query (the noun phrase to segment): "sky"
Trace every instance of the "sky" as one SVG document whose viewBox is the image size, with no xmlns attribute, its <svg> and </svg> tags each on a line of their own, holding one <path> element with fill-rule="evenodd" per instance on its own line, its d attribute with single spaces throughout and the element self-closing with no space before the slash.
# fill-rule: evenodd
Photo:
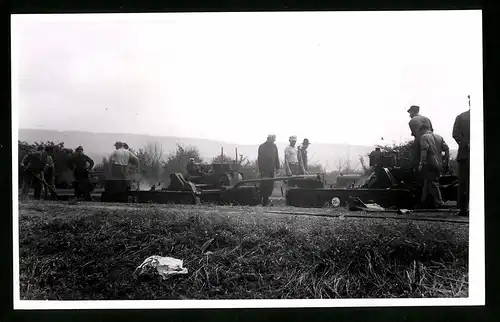
<svg viewBox="0 0 500 322">
<path fill-rule="evenodd" d="M 13 107 L 18 109 L 19 128 L 87 131 L 205 138 L 240 144 L 262 143 L 268 134 L 276 134 L 278 141 L 286 141 L 291 134 L 314 142 L 370 145 L 394 141 L 410 140 L 408 108 L 412 104 L 420 105 L 422 114 L 430 118 L 436 133 L 442 135 L 452 148 L 457 148 L 450 134 L 456 115 L 468 109 L 467 95 L 471 95 L 472 108 L 482 108 L 482 11 L 415 11 L 401 12 L 187 13 L 17 15 L 12 16 Z"/>
</svg>

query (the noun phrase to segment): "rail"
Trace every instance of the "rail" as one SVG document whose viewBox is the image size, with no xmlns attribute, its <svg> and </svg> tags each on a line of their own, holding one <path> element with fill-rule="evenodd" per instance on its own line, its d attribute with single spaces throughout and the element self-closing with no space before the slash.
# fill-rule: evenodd
<svg viewBox="0 0 500 322">
<path fill-rule="evenodd" d="M 274 182 L 288 180 L 294 180 L 301 179 L 299 180 L 310 179 L 315 179 L 319 176 L 315 175 L 302 175 L 298 176 L 289 176 L 283 177 L 267 178 L 253 179 L 243 180 L 236 183 L 232 188 L 236 188 L 242 185 L 250 183 L 270 182 Z"/>
</svg>

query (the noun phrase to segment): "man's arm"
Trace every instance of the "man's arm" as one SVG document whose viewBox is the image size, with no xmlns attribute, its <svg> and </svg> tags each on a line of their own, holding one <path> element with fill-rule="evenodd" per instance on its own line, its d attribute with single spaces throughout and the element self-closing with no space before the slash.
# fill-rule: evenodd
<svg viewBox="0 0 500 322">
<path fill-rule="evenodd" d="M 279 170 L 280 168 L 280 163 L 278 150 L 276 145 L 274 145 L 275 156 L 276 162 L 276 170 Z"/>
<path fill-rule="evenodd" d="M 457 143 L 460 147 L 460 145 L 462 138 L 462 134 L 459 127 L 460 127 L 460 116 L 461 115 L 457 116 L 454 123 L 452 135 L 454 139 Z"/>
<path fill-rule="evenodd" d="M 47 157 L 46 167 L 45 165 L 44 170 L 45 172 L 48 168 L 53 169 L 55 168 L 54 162 L 51 156 L 49 154 Z"/>
<path fill-rule="evenodd" d="M 445 153 L 445 161 L 447 167 L 449 165 L 450 157 L 450 152 L 449 147 L 446 142 L 442 138 L 442 149 Z"/>
<path fill-rule="evenodd" d="M 418 123 L 415 119 L 411 119 L 409 122 L 409 126 L 411 133 L 412 136 L 416 137 L 418 133 Z"/>
<path fill-rule="evenodd" d="M 30 155 L 28 154 L 30 153 L 26 154 L 23 158 L 21 162 L 21 166 L 26 167 L 28 165 L 29 157 Z"/>
<path fill-rule="evenodd" d="M 130 163 L 136 164 L 134 165 L 139 166 L 139 160 L 138 158 L 133 152 L 129 151 L 130 157 L 130 161 L 133 161 Z"/>
<path fill-rule="evenodd" d="M 421 152 L 420 155 L 420 159 L 419 166 L 421 165 L 425 165 L 426 163 L 427 158 L 427 154 L 429 147 L 429 143 L 425 135 L 423 135 L 420 139 L 420 148 Z"/>
<path fill-rule="evenodd" d="M 90 171 L 93 167 L 94 166 L 94 162 L 90 157 L 86 156 L 86 162 L 90 164 L 89 165 L 87 169 L 88 170 Z"/>
<path fill-rule="evenodd" d="M 288 148 L 287 146 L 285 149 L 284 155 L 284 159 L 286 175 L 291 175 L 291 170 L 289 166 L 288 157 L 288 153 L 287 153 L 289 149 Z"/>
</svg>

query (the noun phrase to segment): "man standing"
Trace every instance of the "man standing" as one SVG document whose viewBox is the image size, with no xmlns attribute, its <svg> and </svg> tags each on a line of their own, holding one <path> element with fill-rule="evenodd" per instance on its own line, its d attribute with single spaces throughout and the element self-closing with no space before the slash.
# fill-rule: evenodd
<svg viewBox="0 0 500 322">
<path fill-rule="evenodd" d="M 419 106 L 413 105 L 407 110 L 411 119 L 410 118 L 409 125 L 411 134 L 414 138 L 413 149 L 413 162 L 415 169 L 420 159 L 420 146 L 419 148 L 421 131 L 420 129 L 423 124 L 427 125 L 431 132 L 433 132 L 433 127 L 430 119 L 424 116 L 419 114 Z"/>
<path fill-rule="evenodd" d="M 298 151 L 296 146 L 297 138 L 296 136 L 290 136 L 289 139 L 290 144 L 285 148 L 284 157 L 286 176 L 289 176 L 296 175 L 300 174 L 300 169 L 298 159 Z"/>
<path fill-rule="evenodd" d="M 423 205 L 428 201 L 428 197 L 432 197 L 435 207 L 440 207 L 444 205 L 439 187 L 439 178 L 444 169 L 449 167 L 449 147 L 441 136 L 433 133 L 430 129 L 428 124 L 424 123 L 420 127 L 420 150 L 421 148 L 420 159 L 418 169 L 423 178 L 424 184 L 421 199 L 421 204 Z M 443 151 L 445 153 L 444 166 L 443 163 Z"/>
<path fill-rule="evenodd" d="M 136 166 L 140 165 L 137 156 L 130 151 L 124 148 L 124 144 L 121 142 L 116 142 L 114 146 L 115 146 L 116 150 L 112 153 L 110 157 L 111 169 L 111 175 L 114 180 L 120 181 L 123 189 L 128 190 L 129 186 L 128 182 L 129 168 L 129 163 L 135 164 Z"/>
<path fill-rule="evenodd" d="M 44 176 L 45 180 L 50 187 L 51 188 L 45 187 L 44 188 L 44 199 L 46 200 L 48 199 L 49 191 L 50 189 L 50 195 L 52 199 L 57 199 L 56 195 L 54 194 L 55 188 L 55 176 L 54 147 L 52 146 L 48 146 L 44 148 L 47 155 L 47 167 L 44 173 Z"/>
<path fill-rule="evenodd" d="M 301 174 L 305 175 L 309 174 L 308 171 L 308 162 L 307 149 L 310 144 L 308 139 L 306 138 L 302 141 L 302 145 L 298 147 L 298 158 L 300 169 Z"/>
<path fill-rule="evenodd" d="M 21 200 L 26 200 L 28 196 L 31 185 L 34 183 L 34 200 L 40 200 L 42 191 L 42 184 L 36 177 L 36 176 L 42 179 L 44 178 L 44 172 L 48 166 L 47 161 L 47 155 L 42 147 L 38 147 L 36 151 L 27 153 L 21 162 L 21 169 L 23 172 L 23 184 L 21 194 Z"/>
<path fill-rule="evenodd" d="M 258 147 L 258 165 L 259 171 L 261 178 L 274 178 L 277 171 L 280 167 L 280 163 L 279 159 L 277 146 L 275 144 L 276 136 L 272 134 L 269 134 L 266 141 Z M 261 182 L 260 187 L 260 192 L 263 206 L 267 206 L 269 203 L 269 199 L 271 195 L 274 188 L 274 184 L 271 180 L 271 182 Z"/>
<path fill-rule="evenodd" d="M 85 201 L 93 201 L 90 194 L 91 190 L 91 186 L 89 178 L 89 171 L 94 167 L 94 161 L 89 157 L 83 153 L 83 147 L 79 145 L 76 149 L 75 154 L 70 158 L 68 167 L 73 170 L 74 178 L 73 186 L 75 191 L 75 197 L 79 198 L 82 194 Z"/>
<path fill-rule="evenodd" d="M 470 168 L 470 100 L 469 102 L 469 110 L 457 116 L 455 120 L 452 134 L 459 147 L 457 155 L 459 182 L 458 201 L 459 211 L 459 215 L 464 216 L 469 216 L 469 208 Z"/>
</svg>

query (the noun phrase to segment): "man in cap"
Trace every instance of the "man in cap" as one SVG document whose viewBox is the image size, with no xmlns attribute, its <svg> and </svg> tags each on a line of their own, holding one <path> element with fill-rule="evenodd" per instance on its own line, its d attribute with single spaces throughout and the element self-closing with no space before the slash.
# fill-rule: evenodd
<svg viewBox="0 0 500 322">
<path fill-rule="evenodd" d="M 469 110 L 460 114 L 456 117 L 453 128 L 453 136 L 459 147 L 457 155 L 459 182 L 458 201 L 459 211 L 459 215 L 464 216 L 469 216 L 469 209 L 470 167 L 470 103 L 469 105 Z"/>
<path fill-rule="evenodd" d="M 419 114 L 420 107 L 416 105 L 412 105 L 407 111 L 410 117 L 409 126 L 411 134 L 414 138 L 413 149 L 413 162 L 415 169 L 420 159 L 420 146 L 419 148 L 420 140 L 420 132 L 421 134 L 420 128 L 423 123 L 427 125 L 431 132 L 433 132 L 433 127 L 430 119 L 424 116 Z"/>
<path fill-rule="evenodd" d="M 380 147 L 376 147 L 375 150 L 370 153 L 369 158 L 369 166 L 372 167 L 376 167 L 381 165 L 381 159 L 382 153 Z"/>
<path fill-rule="evenodd" d="M 74 178 L 73 186 L 74 188 L 76 198 L 80 198 L 83 194 L 84 201 L 91 201 L 92 199 L 90 194 L 92 189 L 89 177 L 89 171 L 94 167 L 94 162 L 91 158 L 84 154 L 83 148 L 82 146 L 78 146 L 75 151 L 75 154 L 70 158 L 68 163 L 68 167 L 73 170 Z"/>
<path fill-rule="evenodd" d="M 261 178 L 274 178 L 277 171 L 280 167 L 280 164 L 277 146 L 275 144 L 276 136 L 272 134 L 269 134 L 266 141 L 258 147 L 258 166 Z M 271 180 L 271 182 L 261 182 L 260 187 L 260 192 L 263 206 L 267 206 L 269 203 L 269 199 L 271 195 L 274 188 L 274 184 Z"/>
<path fill-rule="evenodd" d="M 298 151 L 296 146 L 297 138 L 296 136 L 290 136 L 289 139 L 290 144 L 285 148 L 284 154 L 285 172 L 286 176 L 298 175 L 300 172 L 298 157 Z"/>
<path fill-rule="evenodd" d="M 301 174 L 306 175 L 308 174 L 308 160 L 307 149 L 310 144 L 309 140 L 306 137 L 298 148 L 298 159 L 300 167 L 300 170 Z"/>
<path fill-rule="evenodd" d="M 31 185 L 34 184 L 34 200 L 40 200 L 42 191 L 42 183 L 36 177 L 44 180 L 44 172 L 48 166 L 48 161 L 47 154 L 44 150 L 40 145 L 35 151 L 28 152 L 23 158 L 20 165 L 23 172 L 23 184 L 21 194 L 21 200 L 26 200 L 28 196 Z"/>
<path fill-rule="evenodd" d="M 202 175 L 199 165 L 196 163 L 194 158 L 189 158 L 188 165 L 187 163 L 186 169 L 188 173 L 189 176 L 200 176 Z"/>
<path fill-rule="evenodd" d="M 136 155 L 130 151 L 125 149 L 123 142 L 116 142 L 114 146 L 116 150 L 112 152 L 110 157 L 111 169 L 111 175 L 113 180 L 117 180 L 121 182 L 121 187 L 126 191 L 129 187 L 128 181 L 129 167 L 129 163 L 135 164 L 138 168 L 139 164 L 139 161 Z"/>
<path fill-rule="evenodd" d="M 444 169 L 449 168 L 449 147 L 441 136 L 436 134 L 431 131 L 427 123 L 423 123 L 420 127 L 420 159 L 418 169 L 422 176 L 424 183 L 421 199 L 421 204 L 423 205 L 427 202 L 429 197 L 433 198 L 434 207 L 440 207 L 444 205 L 439 187 L 439 178 Z M 443 165 L 443 151 L 445 156 Z"/>
</svg>

